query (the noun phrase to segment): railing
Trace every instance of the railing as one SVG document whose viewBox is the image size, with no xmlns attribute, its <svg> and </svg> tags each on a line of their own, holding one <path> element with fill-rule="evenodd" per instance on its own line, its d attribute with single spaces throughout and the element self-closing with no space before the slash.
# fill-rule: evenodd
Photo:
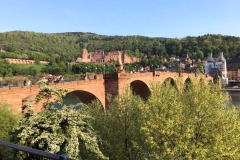
<svg viewBox="0 0 240 160">
<path fill-rule="evenodd" d="M 59 155 L 50 153 L 48 152 L 43 151 L 27 147 L 19 145 L 4 141 L 0 140 L 0 145 L 4 146 L 5 147 L 11 148 L 18 151 L 22 151 L 28 153 L 36 155 L 40 157 L 56 160 L 72 160 L 70 157 L 69 159 L 67 154 L 65 154 Z"/>
<path fill-rule="evenodd" d="M 148 75 L 148 74 L 151 75 L 155 76 L 157 72 L 157 75 L 160 75 L 162 73 L 167 72 L 172 73 L 176 73 L 178 72 L 166 71 L 156 71 L 158 70 L 151 72 L 137 72 L 133 74 L 129 73 L 120 73 L 120 75 L 116 74 L 118 73 L 112 74 L 101 74 L 88 76 L 76 77 L 68 77 L 64 78 L 64 82 L 74 82 L 78 81 L 93 80 L 105 79 L 114 78 L 118 78 L 119 75 L 122 79 L 124 77 L 126 78 L 133 77 L 137 77 L 141 74 L 142 76 L 143 74 Z M 7 88 L 11 89 L 13 87 L 24 87 L 23 82 L 17 81 L 19 82 L 9 82 L 6 84 L 2 84 L 1 80 L 0 82 L 0 89 L 3 88 Z M 34 84 L 38 81 L 33 79 L 31 80 L 31 84 Z M 184 73 L 191 74 L 191 73 L 181 71 L 181 73 Z M 54 82 L 52 80 L 50 84 L 54 84 Z M 47 80 L 46 78 L 46 82 L 48 83 Z"/>
<path fill-rule="evenodd" d="M 69 77 L 65 79 L 64 78 L 64 82 L 75 82 L 79 81 L 92 80 L 97 80 L 97 77 L 95 76 L 86 76 L 86 78 L 84 77 Z M 2 84 L 0 80 L 0 89 L 3 88 L 7 88 L 11 89 L 13 87 L 23 87 L 21 88 L 25 87 L 23 83 L 23 80 L 22 82 L 20 81 L 16 82 L 12 83 L 14 82 L 9 82 L 6 84 Z M 31 84 L 35 84 L 35 83 L 40 80 L 36 80 L 32 79 L 31 82 Z M 54 80 L 53 82 L 52 80 L 50 84 L 54 84 Z M 47 78 L 45 82 L 48 84 Z M 32 86 L 28 84 L 27 84 L 26 86 Z M 101 75 L 100 78 L 102 78 Z M 58 84 L 60 82 L 59 80 Z"/>
</svg>

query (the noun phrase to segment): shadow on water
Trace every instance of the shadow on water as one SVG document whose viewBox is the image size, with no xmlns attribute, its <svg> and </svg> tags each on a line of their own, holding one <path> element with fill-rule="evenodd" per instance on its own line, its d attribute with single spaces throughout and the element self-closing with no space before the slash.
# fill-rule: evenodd
<svg viewBox="0 0 240 160">
<path fill-rule="evenodd" d="M 74 94 L 73 93 L 69 93 L 64 97 L 63 98 L 63 104 L 67 106 L 79 104 L 77 103 L 81 103 L 80 99 Z M 54 105 L 56 108 L 61 109 L 62 107 L 56 102 L 55 101 Z M 82 106 L 77 106 L 76 109 L 78 109 L 82 108 Z"/>
<path fill-rule="evenodd" d="M 230 103 L 226 105 L 228 105 L 232 104 L 236 106 L 240 106 L 240 92 L 228 91 L 226 92 L 225 93 L 225 94 L 231 97 L 232 101 L 233 102 L 228 102 Z"/>
</svg>

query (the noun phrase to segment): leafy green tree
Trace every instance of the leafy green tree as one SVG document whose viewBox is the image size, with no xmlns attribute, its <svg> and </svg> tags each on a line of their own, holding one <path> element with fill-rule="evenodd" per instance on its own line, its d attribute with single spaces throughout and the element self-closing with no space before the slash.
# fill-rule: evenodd
<svg viewBox="0 0 240 160">
<path fill-rule="evenodd" d="M 101 148 L 102 152 L 111 159 L 142 159 L 144 156 L 144 135 L 140 131 L 142 123 L 142 113 L 138 106 L 144 104 L 143 100 L 139 97 L 132 94 L 128 86 L 123 93 L 116 97 L 114 99 L 109 105 L 107 110 L 103 110 L 101 103 L 95 102 L 87 107 L 85 111 L 93 117 L 92 122 L 93 128 L 98 131 L 100 136 L 103 141 Z M 108 98 L 111 99 L 111 97 Z"/>
<path fill-rule="evenodd" d="M 20 118 L 18 114 L 14 113 L 13 106 L 4 102 L 3 98 L 0 97 L 0 123 L 0 140 L 9 141 L 10 141 L 11 137 L 10 134 L 13 128 L 16 126 L 19 119 Z M 10 159 L 13 153 L 12 153 L 11 149 L 9 149 L 5 147 L 0 146 L 0 159 Z"/>
<path fill-rule="evenodd" d="M 36 64 L 40 64 L 40 61 L 38 57 L 36 56 L 34 60 L 35 65 Z"/>
<path fill-rule="evenodd" d="M 57 154 L 62 154 L 66 153 L 70 158 L 79 159 L 106 159 L 99 149 L 98 143 L 99 141 L 93 129 L 90 125 L 88 121 L 89 117 L 83 114 L 72 106 L 63 106 L 60 110 L 55 108 L 53 105 L 56 99 L 60 106 L 62 103 L 62 97 L 67 91 L 63 89 L 58 89 L 53 87 L 43 86 L 40 90 L 36 98 L 36 103 L 43 99 L 46 101 L 43 104 L 43 110 L 35 115 L 34 113 L 32 105 L 28 103 L 24 104 L 22 108 L 23 116 L 19 123 L 17 127 L 15 127 L 13 133 L 12 142 L 22 145 L 38 149 Z M 20 151 L 16 153 L 16 159 L 34 159 L 33 155 L 26 154 Z"/>
<path fill-rule="evenodd" d="M 151 95 L 146 104 L 141 107 L 144 118 L 142 130 L 146 135 L 147 150 L 145 152 L 148 159 L 240 159 L 239 139 L 240 140 L 239 114 L 234 106 L 225 107 L 228 100 L 228 98 L 219 88 L 219 87 L 212 84 L 208 84 L 203 81 L 198 81 L 192 77 L 192 81 L 184 85 L 184 84 L 181 80 L 177 81 L 178 91 L 168 82 L 164 85 L 158 84 L 153 85 Z"/>
</svg>

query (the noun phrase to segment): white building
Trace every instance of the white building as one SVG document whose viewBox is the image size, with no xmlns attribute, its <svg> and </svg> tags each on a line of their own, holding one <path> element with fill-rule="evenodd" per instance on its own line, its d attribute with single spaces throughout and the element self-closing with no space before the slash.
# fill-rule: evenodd
<svg viewBox="0 0 240 160">
<path fill-rule="evenodd" d="M 227 71 L 226 60 L 223 56 L 223 52 L 220 52 L 219 55 L 219 57 L 215 59 L 212 57 L 212 53 L 211 55 L 210 53 L 205 63 L 204 70 L 205 68 L 205 74 L 212 76 L 212 77 L 219 76 L 221 77 L 224 84 L 228 84 Z"/>
</svg>

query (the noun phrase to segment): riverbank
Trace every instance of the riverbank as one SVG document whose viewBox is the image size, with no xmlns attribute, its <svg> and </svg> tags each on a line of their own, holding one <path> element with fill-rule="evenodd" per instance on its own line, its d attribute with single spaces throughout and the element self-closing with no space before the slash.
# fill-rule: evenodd
<svg viewBox="0 0 240 160">
<path fill-rule="evenodd" d="M 226 88 L 221 90 L 227 91 L 236 92 L 240 92 L 240 88 L 235 88 L 237 89 L 231 88 Z"/>
</svg>

